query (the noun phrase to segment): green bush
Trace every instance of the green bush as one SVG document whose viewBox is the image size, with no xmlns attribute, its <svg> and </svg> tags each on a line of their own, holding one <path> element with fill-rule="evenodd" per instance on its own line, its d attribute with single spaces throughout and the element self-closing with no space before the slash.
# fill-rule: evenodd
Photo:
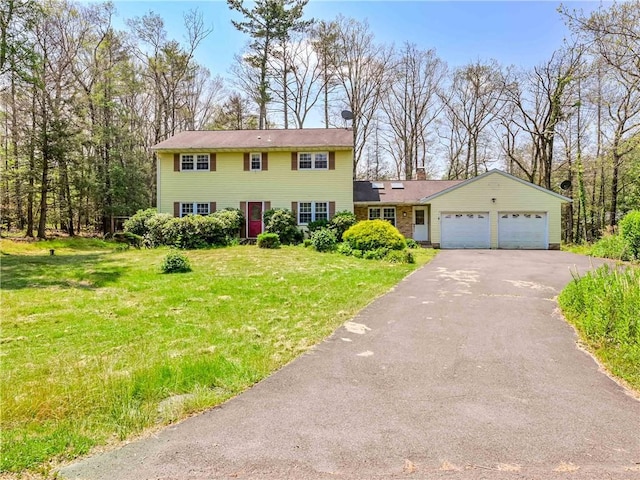
<svg viewBox="0 0 640 480">
<path fill-rule="evenodd" d="M 312 245 L 311 240 L 307 238 L 308 239 L 304 239 L 303 244 L 304 247 L 307 248 L 311 246 Z"/>
<path fill-rule="evenodd" d="M 323 220 L 318 220 L 310 222 L 307 224 L 307 228 L 309 232 L 310 236 L 316 231 L 326 228 L 330 225 L 328 220 L 321 219 Z"/>
<path fill-rule="evenodd" d="M 337 241 L 335 233 L 331 230 L 327 228 L 323 228 L 313 232 L 310 239 L 313 246 L 318 252 L 328 252 L 336 250 Z"/>
<path fill-rule="evenodd" d="M 337 245 L 337 252 L 341 254 L 347 256 L 349 256 L 353 255 L 353 250 L 349 244 L 345 242 L 342 242 Z"/>
<path fill-rule="evenodd" d="M 234 209 L 229 208 L 212 213 L 210 216 L 216 218 L 220 223 L 224 234 L 229 242 L 233 238 L 238 237 L 241 229 L 245 221 L 244 216 L 239 209 Z"/>
<path fill-rule="evenodd" d="M 190 249 L 203 248 L 207 246 L 206 242 L 200 237 L 200 227 L 202 216 L 190 215 L 180 218 L 172 218 L 164 224 L 163 231 L 163 235 L 167 245 L 185 249 Z"/>
<path fill-rule="evenodd" d="M 274 233 L 263 233 L 258 235 L 257 240 L 257 244 L 259 248 L 274 249 L 280 248 L 281 244 L 278 234 Z"/>
<path fill-rule="evenodd" d="M 161 213 L 149 218 L 146 223 L 147 228 L 147 232 L 144 236 L 144 245 L 150 248 L 152 248 L 167 244 L 164 233 L 165 224 L 174 218 L 171 214 Z"/>
<path fill-rule="evenodd" d="M 376 248 L 378 249 L 368 250 L 363 250 L 363 252 L 362 257 L 366 259 L 373 260 L 381 260 L 386 257 L 390 250 L 386 248 Z"/>
<path fill-rule="evenodd" d="M 274 233 L 278 235 L 279 239 L 282 244 L 297 244 L 302 243 L 304 236 L 302 232 L 297 226 L 297 221 L 295 216 L 290 210 L 282 209 L 270 209 L 265 212 L 263 217 L 265 228 L 265 233 Z"/>
<path fill-rule="evenodd" d="M 365 220 L 357 223 L 348 229 L 343 236 L 343 240 L 348 243 L 354 249 L 365 251 L 370 251 L 382 249 L 391 250 L 401 250 L 406 248 L 406 242 L 404 236 L 392 225 L 388 222 L 383 220 Z"/>
<path fill-rule="evenodd" d="M 157 209 L 151 208 L 144 210 L 139 210 L 132 216 L 124 222 L 123 227 L 125 232 L 128 232 L 142 237 L 146 235 L 148 231 L 148 226 L 147 224 L 149 220 L 157 215 Z"/>
<path fill-rule="evenodd" d="M 590 255 L 595 257 L 616 259 L 617 260 L 630 260 L 630 253 L 627 245 L 621 235 L 617 235 L 605 234 L 602 238 L 595 243 L 591 249 Z"/>
<path fill-rule="evenodd" d="M 629 250 L 630 256 L 634 259 L 640 259 L 640 211 L 636 210 L 628 213 L 620 222 L 620 234 L 624 240 Z"/>
<path fill-rule="evenodd" d="M 388 251 L 383 259 L 391 263 L 406 263 L 411 264 L 415 263 L 415 259 L 413 253 L 406 249 L 404 250 L 394 250 Z"/>
<path fill-rule="evenodd" d="M 406 239 L 407 248 L 411 249 L 415 249 L 419 248 L 419 245 L 415 240 L 411 239 Z"/>
<path fill-rule="evenodd" d="M 343 234 L 350 228 L 357 223 L 357 220 L 355 214 L 349 211 L 345 210 L 336 213 L 329 223 L 329 227 L 335 232 L 337 240 L 342 243 L 343 238 Z"/>
<path fill-rule="evenodd" d="M 129 232 L 118 232 L 113 235 L 113 239 L 117 242 L 122 243 L 139 248 L 143 245 L 143 237 L 139 235 Z"/>
<path fill-rule="evenodd" d="M 190 264 L 186 256 L 179 252 L 173 252 L 169 253 L 165 258 L 161 266 L 162 273 L 180 273 L 192 271 L 191 270 Z"/>
</svg>

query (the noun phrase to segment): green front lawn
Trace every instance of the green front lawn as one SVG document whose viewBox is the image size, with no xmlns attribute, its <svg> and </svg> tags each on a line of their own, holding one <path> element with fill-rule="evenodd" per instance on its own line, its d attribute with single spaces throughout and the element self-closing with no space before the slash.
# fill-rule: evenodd
<svg viewBox="0 0 640 480">
<path fill-rule="evenodd" d="M 72 458 L 101 445 L 135 436 L 146 429 L 171 422 L 220 403 L 254 384 L 323 339 L 364 306 L 434 255 L 433 250 L 419 250 L 415 265 L 395 264 L 320 253 L 294 246 L 271 251 L 248 246 L 186 252 L 193 269 L 192 273 L 164 275 L 159 270 L 168 249 L 115 251 L 114 245 L 102 241 L 60 240 L 53 242 L 22 243 L 7 241 L 0 242 L 2 311 L 0 392 L 2 411 L 2 472 L 38 471 L 46 474 L 52 462 Z M 55 256 L 49 256 L 49 248 L 56 248 Z"/>
</svg>

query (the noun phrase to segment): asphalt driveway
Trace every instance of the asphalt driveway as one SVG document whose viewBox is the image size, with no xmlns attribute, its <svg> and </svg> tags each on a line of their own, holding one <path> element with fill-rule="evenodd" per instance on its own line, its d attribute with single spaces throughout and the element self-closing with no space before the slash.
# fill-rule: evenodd
<svg viewBox="0 0 640 480">
<path fill-rule="evenodd" d="M 591 259 L 556 251 L 441 251 L 434 261 L 405 279 L 391 292 L 380 298 L 319 346 L 243 394 L 217 408 L 117 450 L 92 457 L 61 470 L 63 479 L 190 479 L 213 478 L 309 479 L 322 478 L 501 478 L 640 479 L 640 403 L 601 371 L 593 359 L 577 347 L 575 333 L 559 314 L 554 298 L 571 278 L 571 269 L 583 272 L 591 268 Z"/>
</svg>

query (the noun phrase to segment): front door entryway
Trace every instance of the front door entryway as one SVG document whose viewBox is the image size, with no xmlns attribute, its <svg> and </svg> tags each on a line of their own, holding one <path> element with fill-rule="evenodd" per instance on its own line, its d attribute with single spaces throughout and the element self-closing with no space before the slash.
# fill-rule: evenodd
<svg viewBox="0 0 640 480">
<path fill-rule="evenodd" d="M 420 242 L 424 242 L 428 241 L 428 234 L 427 211 L 427 207 L 413 207 L 413 240 Z"/>
<path fill-rule="evenodd" d="M 262 219 L 263 211 L 263 202 L 248 202 L 248 238 L 255 238 L 262 233 L 263 217 Z"/>
</svg>

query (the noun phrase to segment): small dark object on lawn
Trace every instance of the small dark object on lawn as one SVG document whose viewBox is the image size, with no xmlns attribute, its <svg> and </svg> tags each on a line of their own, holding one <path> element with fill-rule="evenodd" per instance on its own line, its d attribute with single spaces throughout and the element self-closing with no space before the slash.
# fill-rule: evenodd
<svg viewBox="0 0 640 480">
<path fill-rule="evenodd" d="M 54 249 L 50 249 L 50 254 L 52 257 L 55 253 L 55 250 Z"/>
</svg>

